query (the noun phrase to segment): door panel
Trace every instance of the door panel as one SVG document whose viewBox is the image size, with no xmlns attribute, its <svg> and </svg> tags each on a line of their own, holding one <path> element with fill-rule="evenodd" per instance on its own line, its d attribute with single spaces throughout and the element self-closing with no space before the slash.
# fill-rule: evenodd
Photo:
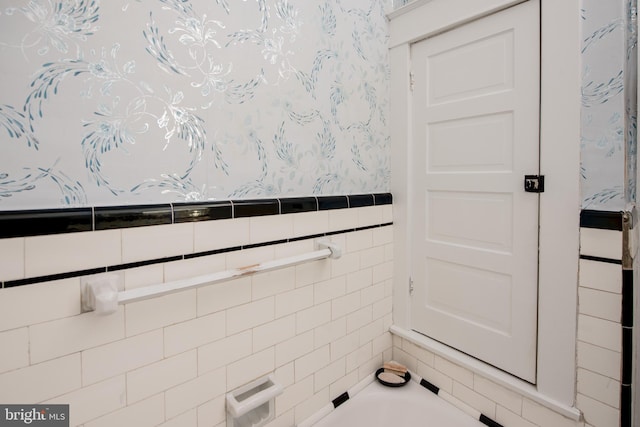
<svg viewBox="0 0 640 427">
<path fill-rule="evenodd" d="M 413 193 L 415 212 L 412 270 L 415 291 L 412 298 L 412 325 L 415 330 L 531 382 L 535 382 L 538 248 L 538 194 L 523 192 L 523 176 L 539 172 L 539 0 L 530 0 L 521 4 L 412 45 L 412 65 L 414 74 L 412 167 L 414 172 Z"/>
</svg>

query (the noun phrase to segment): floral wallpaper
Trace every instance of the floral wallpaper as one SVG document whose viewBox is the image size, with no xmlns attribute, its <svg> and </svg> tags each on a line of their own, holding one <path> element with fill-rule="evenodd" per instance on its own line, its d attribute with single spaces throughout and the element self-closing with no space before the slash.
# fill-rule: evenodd
<svg viewBox="0 0 640 427">
<path fill-rule="evenodd" d="M 598 0 L 582 0 L 583 33 L 582 54 L 583 59 L 581 165 L 583 208 L 615 211 L 627 209 L 627 204 L 635 202 L 637 157 L 636 125 L 637 33 L 637 13 L 635 0 L 602 1 Z"/>
<path fill-rule="evenodd" d="M 282 196 L 345 194 L 389 191 L 388 79 L 386 0 L 3 0 L 0 9 L 0 210 Z"/>
</svg>

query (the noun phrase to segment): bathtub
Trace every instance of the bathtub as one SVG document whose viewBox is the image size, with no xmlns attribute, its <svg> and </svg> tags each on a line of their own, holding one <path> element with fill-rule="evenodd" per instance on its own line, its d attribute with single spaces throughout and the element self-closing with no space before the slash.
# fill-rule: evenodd
<svg viewBox="0 0 640 427">
<path fill-rule="evenodd" d="M 326 408 L 297 426 L 299 427 L 410 427 L 487 427 L 487 424 L 481 422 L 425 388 L 416 381 L 411 379 L 404 387 L 386 387 L 375 381 L 373 375 L 366 382 L 363 388 L 357 386 L 353 389 L 362 388 L 356 394 L 352 389 L 348 393 L 350 398 L 336 408 Z"/>
</svg>

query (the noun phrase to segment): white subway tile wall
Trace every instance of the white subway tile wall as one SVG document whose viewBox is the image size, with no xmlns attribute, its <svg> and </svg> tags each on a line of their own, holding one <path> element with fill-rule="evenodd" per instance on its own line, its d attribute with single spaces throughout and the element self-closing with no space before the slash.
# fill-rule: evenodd
<svg viewBox="0 0 640 427">
<path fill-rule="evenodd" d="M 290 426 L 305 419 L 372 372 L 392 356 L 392 340 L 387 328 L 391 323 L 392 225 L 330 236 L 345 249 L 342 259 L 316 261 L 264 274 L 259 274 L 126 305 L 107 317 L 80 311 L 80 277 L 0 290 L 0 403 L 71 403 L 71 425 L 98 426 L 223 426 L 225 422 L 225 393 L 269 372 L 286 388 L 276 400 L 276 418 L 269 427 Z M 11 253 L 12 267 L 6 270 L 6 280 L 27 277 L 171 256 L 379 224 L 391 221 L 390 205 L 264 217 L 15 239 L 0 240 L 0 253 Z M 123 270 L 119 273 L 128 289 L 252 264 L 314 250 L 313 241 L 297 241 Z"/>
</svg>

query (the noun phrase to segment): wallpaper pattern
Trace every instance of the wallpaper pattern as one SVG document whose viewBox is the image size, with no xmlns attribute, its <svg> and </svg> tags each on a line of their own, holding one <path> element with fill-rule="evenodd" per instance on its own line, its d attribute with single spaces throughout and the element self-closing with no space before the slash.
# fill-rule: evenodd
<svg viewBox="0 0 640 427">
<path fill-rule="evenodd" d="M 637 45 L 637 13 L 635 0 L 620 0 L 603 2 L 599 0 L 583 0 L 582 7 L 583 32 L 582 53 L 583 58 L 581 164 L 583 208 L 614 211 L 626 209 L 628 203 L 635 203 L 637 158 L 636 103 Z"/>
<path fill-rule="evenodd" d="M 388 78 L 386 0 L 47 0 L 4 0 L 0 6 L 0 136 L 0 210 L 52 207 L 151 203 L 175 201 L 389 191 Z"/>
</svg>

